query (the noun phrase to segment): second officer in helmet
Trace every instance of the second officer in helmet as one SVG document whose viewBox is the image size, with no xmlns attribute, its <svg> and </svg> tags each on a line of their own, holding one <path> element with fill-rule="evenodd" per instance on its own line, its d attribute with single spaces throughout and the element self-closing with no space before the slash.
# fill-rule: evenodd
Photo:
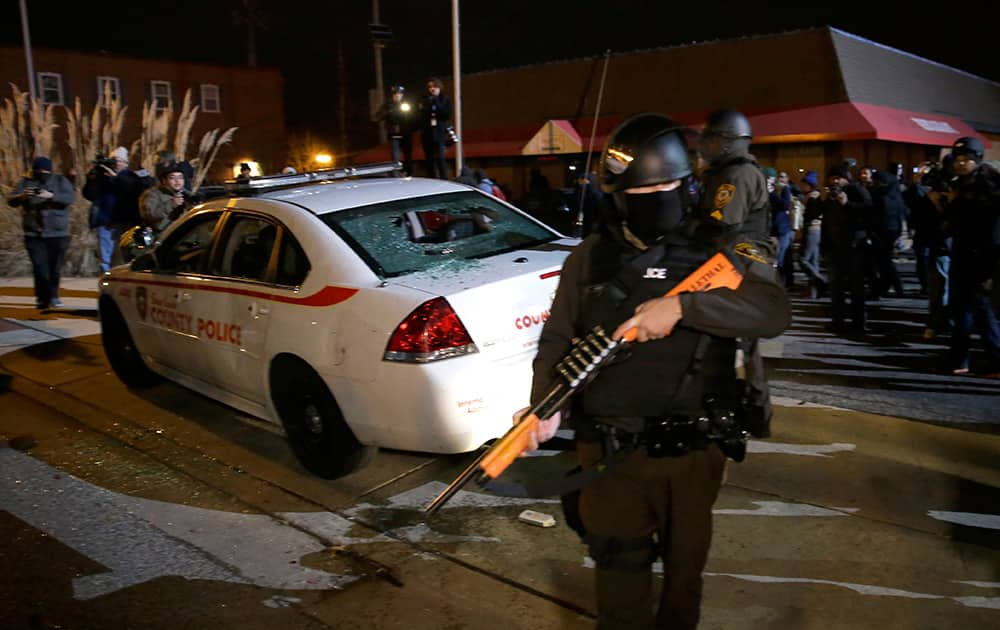
<svg viewBox="0 0 1000 630">
<path fill-rule="evenodd" d="M 713 505 L 722 482 L 725 457 L 708 424 L 737 409 L 741 390 L 734 369 L 735 337 L 771 337 L 782 333 L 791 318 L 787 297 L 772 265 L 750 244 L 735 240 L 723 246 L 745 277 L 740 287 L 662 297 L 718 250 L 717 238 L 703 241 L 687 236 L 684 224 L 690 212 L 687 181 L 692 172 L 684 135 L 672 120 L 657 114 L 640 114 L 627 119 L 610 136 L 602 160 L 602 187 L 613 200 L 599 230 L 585 239 L 566 260 L 550 314 L 542 332 L 534 365 L 532 402 L 536 403 L 556 377 L 554 368 L 577 338 L 599 324 L 618 338 L 629 328 L 637 328 L 637 342 L 609 365 L 564 410 L 576 432 L 580 465 L 590 469 L 610 458 L 617 463 L 581 491 L 576 505 L 588 547 L 595 564 L 598 628 L 695 628 L 699 619 L 702 577 L 711 539 Z M 655 612 L 652 562 L 663 559 L 664 586 Z M 558 417 L 540 423 L 533 445 L 551 438 L 560 422 Z"/>
<path fill-rule="evenodd" d="M 769 198 L 765 177 L 755 159 L 749 152 L 752 136 L 751 126 L 747 118 L 739 111 L 724 108 L 710 114 L 701 135 L 699 152 L 708 165 L 702 176 L 702 193 L 699 206 L 702 220 L 715 225 L 727 232 L 742 232 L 763 243 L 770 233 Z"/>
</svg>

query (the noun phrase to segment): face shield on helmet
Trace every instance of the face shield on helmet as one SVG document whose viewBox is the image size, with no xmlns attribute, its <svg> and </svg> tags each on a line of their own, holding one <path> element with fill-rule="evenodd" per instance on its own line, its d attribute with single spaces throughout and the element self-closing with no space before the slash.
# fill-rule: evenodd
<svg viewBox="0 0 1000 630">
<path fill-rule="evenodd" d="M 648 113 L 635 115 L 623 122 L 610 134 L 602 158 L 602 190 L 611 194 L 618 220 L 625 229 L 649 245 L 680 224 L 686 205 L 686 187 L 683 181 L 693 173 L 682 128 L 676 123 L 663 115 Z"/>
<path fill-rule="evenodd" d="M 688 176 L 692 172 L 686 143 L 682 134 L 683 128 L 671 119 L 658 114 L 647 113 L 633 116 L 622 123 L 610 133 L 602 158 L 602 190 L 611 193 L 678 180 Z"/>
</svg>

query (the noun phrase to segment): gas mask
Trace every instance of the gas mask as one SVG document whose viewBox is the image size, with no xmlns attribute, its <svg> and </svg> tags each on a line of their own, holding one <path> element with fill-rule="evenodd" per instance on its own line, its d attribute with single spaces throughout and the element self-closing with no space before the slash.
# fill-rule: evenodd
<svg viewBox="0 0 1000 630">
<path fill-rule="evenodd" d="M 684 214 L 684 210 L 681 187 L 672 190 L 638 194 L 630 194 L 626 193 L 620 196 L 623 200 L 625 215 L 625 222 L 632 233 L 646 243 L 651 244 L 669 232 L 674 230 L 681 224 Z"/>
</svg>

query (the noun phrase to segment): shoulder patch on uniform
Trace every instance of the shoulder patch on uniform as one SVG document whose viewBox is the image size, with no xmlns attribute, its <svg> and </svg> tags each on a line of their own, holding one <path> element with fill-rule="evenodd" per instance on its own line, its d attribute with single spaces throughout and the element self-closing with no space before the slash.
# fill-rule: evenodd
<svg viewBox="0 0 1000 630">
<path fill-rule="evenodd" d="M 714 207 L 716 211 L 720 210 L 730 203 L 735 196 L 736 188 L 734 184 L 722 184 L 717 188 L 714 199 Z"/>
<path fill-rule="evenodd" d="M 762 264 L 769 264 L 769 262 L 755 245 L 749 242 L 740 242 L 735 245 L 734 249 L 736 253 L 740 255 Z"/>
</svg>

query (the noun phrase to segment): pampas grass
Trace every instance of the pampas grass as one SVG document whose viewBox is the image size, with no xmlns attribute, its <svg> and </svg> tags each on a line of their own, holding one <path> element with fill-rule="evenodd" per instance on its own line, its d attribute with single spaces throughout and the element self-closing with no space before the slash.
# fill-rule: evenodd
<svg viewBox="0 0 1000 630">
<path fill-rule="evenodd" d="M 210 168 L 216 157 L 220 147 L 231 142 L 234 135 L 239 127 L 231 127 L 219 136 L 219 129 L 215 129 L 205 133 L 199 145 L 199 154 L 197 158 L 191 161 L 196 169 L 192 189 L 196 192 L 203 182 Z"/>
<path fill-rule="evenodd" d="M 54 161 L 53 171 L 73 176 L 78 198 L 70 206 L 71 241 L 66 256 L 63 273 L 67 275 L 97 275 L 96 238 L 88 223 L 90 202 L 83 198 L 81 192 L 96 153 L 108 154 L 126 141 L 121 138 L 128 108 L 110 94 L 110 86 L 106 86 L 103 101 L 108 107 L 95 104 L 91 112 L 85 111 L 78 97 L 72 107 L 65 106 L 65 147 L 57 147 L 53 131 L 59 126 L 55 123 L 55 108 L 31 97 L 11 83 L 12 95 L 0 104 L 0 193 L 7 195 L 28 170 L 35 155 L 47 155 Z M 138 156 L 142 164 L 152 171 L 161 151 L 172 150 L 178 161 L 186 159 L 191 133 L 200 107 L 191 105 L 191 90 L 187 90 L 174 126 L 174 109 L 170 107 L 159 111 L 148 101 L 143 103 L 140 135 L 128 145 L 130 156 Z M 31 275 L 30 264 L 24 249 L 21 210 L 3 203 L 0 209 L 0 276 Z M 220 147 L 231 142 L 237 128 L 232 127 L 220 134 L 219 128 L 205 132 L 198 146 L 198 156 L 190 161 L 196 169 L 192 190 L 198 191 L 216 158 Z M 58 167 L 63 155 L 70 159 L 69 169 Z"/>
</svg>

